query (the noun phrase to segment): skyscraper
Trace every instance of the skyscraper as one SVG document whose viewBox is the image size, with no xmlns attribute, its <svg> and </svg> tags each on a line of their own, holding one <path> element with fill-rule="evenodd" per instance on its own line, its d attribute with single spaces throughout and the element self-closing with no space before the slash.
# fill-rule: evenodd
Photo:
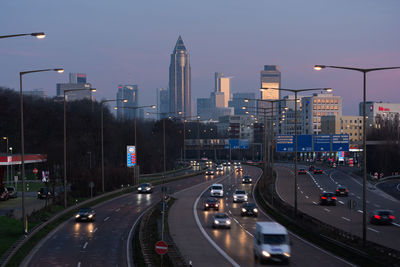
<svg viewBox="0 0 400 267">
<path fill-rule="evenodd" d="M 138 85 L 120 85 L 119 84 L 116 98 L 119 99 L 126 99 L 127 101 L 126 103 L 121 100 L 117 100 L 117 119 L 129 120 L 133 120 L 134 118 L 136 109 L 132 109 L 129 107 L 137 107 L 138 105 Z M 140 118 L 139 113 L 136 113 L 137 118 Z"/>
<path fill-rule="evenodd" d="M 216 72 L 215 75 L 215 92 L 219 92 L 224 94 L 224 102 L 223 107 L 228 107 L 229 100 L 231 99 L 230 92 L 230 79 L 233 77 L 224 77 L 223 73 Z"/>
<path fill-rule="evenodd" d="M 169 111 L 173 116 L 178 116 L 179 111 L 183 113 L 179 116 L 191 117 L 191 70 L 190 63 L 189 54 L 186 49 L 181 36 L 179 36 L 172 54 L 171 55 L 171 60 L 169 70 Z"/>
<path fill-rule="evenodd" d="M 168 117 L 169 107 L 169 93 L 168 89 L 162 88 L 158 88 L 157 91 L 157 118 L 159 119 L 166 118 Z"/>
<path fill-rule="evenodd" d="M 277 65 L 265 65 L 263 71 L 261 71 L 260 76 L 261 84 L 261 88 L 280 88 L 281 82 L 281 73 L 279 70 Z M 280 91 L 278 90 L 274 90 L 271 89 L 267 90 L 263 90 L 261 93 L 261 99 L 266 99 L 271 100 L 280 99 Z"/>
<path fill-rule="evenodd" d="M 91 84 L 86 82 L 86 74 L 80 73 L 70 73 L 69 76 L 69 83 L 57 83 L 56 86 L 56 96 L 59 97 L 63 97 L 64 95 L 64 90 L 65 90 L 88 89 L 89 90 L 85 90 L 69 91 L 66 95 L 66 100 L 69 101 L 73 101 L 85 99 L 89 99 L 93 101 L 94 101 L 94 99 L 92 95 L 92 93 L 89 89 L 91 89 Z"/>
</svg>

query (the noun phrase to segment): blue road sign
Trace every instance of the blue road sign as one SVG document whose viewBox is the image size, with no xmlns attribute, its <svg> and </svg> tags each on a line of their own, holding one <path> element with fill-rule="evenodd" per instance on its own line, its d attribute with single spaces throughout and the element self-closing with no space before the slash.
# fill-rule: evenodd
<svg viewBox="0 0 400 267">
<path fill-rule="evenodd" d="M 321 152 L 331 151 L 331 136 L 329 135 L 314 135 L 313 138 L 314 151 L 317 152 Z"/>
<path fill-rule="evenodd" d="M 239 139 L 229 139 L 229 143 L 225 145 L 225 149 L 239 149 Z"/>
<path fill-rule="evenodd" d="M 240 139 L 239 141 L 239 145 L 240 149 L 249 149 L 249 140 L 247 139 Z"/>
<path fill-rule="evenodd" d="M 295 141 L 294 139 L 294 135 L 277 135 L 276 138 L 276 152 L 291 152 L 295 151 L 295 147 L 294 145 Z"/>
<path fill-rule="evenodd" d="M 349 151 L 349 135 L 347 134 L 336 134 L 332 135 L 332 151 Z"/>
<path fill-rule="evenodd" d="M 297 135 L 297 148 L 298 152 L 309 152 L 313 151 L 313 146 L 312 148 L 313 143 L 312 139 L 312 135 Z"/>
</svg>

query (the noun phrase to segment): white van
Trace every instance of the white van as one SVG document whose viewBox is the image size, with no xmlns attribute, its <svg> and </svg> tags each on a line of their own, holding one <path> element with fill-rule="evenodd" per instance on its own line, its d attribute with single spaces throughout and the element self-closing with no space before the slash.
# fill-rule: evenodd
<svg viewBox="0 0 400 267">
<path fill-rule="evenodd" d="M 285 227 L 275 222 L 256 222 L 256 229 L 254 235 L 254 245 L 253 250 L 255 259 L 259 258 L 261 262 L 266 260 L 278 262 L 283 262 L 288 263 L 290 259 L 290 243 L 288 233 Z"/>
<path fill-rule="evenodd" d="M 221 184 L 213 184 L 212 186 L 211 184 L 210 191 L 210 195 L 214 197 L 223 197 L 224 192 L 223 191 L 223 185 Z"/>
</svg>

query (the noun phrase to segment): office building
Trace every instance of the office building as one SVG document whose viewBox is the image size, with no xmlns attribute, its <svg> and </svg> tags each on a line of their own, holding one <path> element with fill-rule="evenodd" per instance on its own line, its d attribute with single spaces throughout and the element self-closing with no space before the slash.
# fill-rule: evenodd
<svg viewBox="0 0 400 267">
<path fill-rule="evenodd" d="M 278 115 L 275 122 L 275 133 L 281 134 L 294 135 L 295 133 L 296 116 L 295 95 L 289 95 L 282 98 L 284 99 L 277 106 L 276 114 Z M 297 96 L 298 101 L 297 106 L 297 133 L 299 134 L 303 133 L 303 126 L 302 119 L 303 121 L 302 104 L 302 96 Z"/>
<path fill-rule="evenodd" d="M 171 60 L 169 70 L 169 111 L 174 117 L 181 116 L 190 117 L 192 113 L 191 106 L 191 75 L 190 58 L 182 39 L 180 35 L 171 56 Z M 177 114 L 182 111 L 182 115 Z"/>
<path fill-rule="evenodd" d="M 255 99 L 255 94 L 253 93 L 234 93 L 231 101 L 229 101 L 229 105 L 228 106 L 233 108 L 234 110 L 234 115 L 255 115 L 256 113 L 256 109 L 255 111 L 256 105 L 256 101 L 251 99 Z M 245 99 L 249 99 L 249 101 L 245 103 Z M 246 106 L 246 109 L 241 108 Z"/>
<path fill-rule="evenodd" d="M 230 88 L 230 79 L 233 77 L 224 77 L 224 74 L 222 73 L 216 72 L 215 75 L 215 92 L 223 93 L 224 96 L 223 107 L 228 107 L 228 104 L 231 97 Z"/>
<path fill-rule="evenodd" d="M 260 76 L 261 88 L 280 88 L 281 84 L 281 73 L 279 70 L 277 65 L 265 65 L 263 70 L 261 71 Z M 261 99 L 272 100 L 280 99 L 280 91 L 271 89 L 261 90 Z"/>
<path fill-rule="evenodd" d="M 139 106 L 138 101 L 138 85 L 118 85 L 118 89 L 116 97 L 117 99 L 121 99 L 117 101 L 117 119 L 124 120 L 133 120 L 135 117 L 135 111 L 136 113 L 137 118 L 141 118 L 137 109 L 133 109 Z M 126 104 L 122 99 L 126 99 L 127 100 Z"/>
<path fill-rule="evenodd" d="M 201 120 L 211 118 L 213 114 L 213 111 L 214 107 L 213 107 L 211 98 L 198 98 L 197 101 L 197 116 L 200 116 Z"/>
<path fill-rule="evenodd" d="M 94 101 L 94 99 L 92 96 L 92 92 L 90 89 L 92 88 L 90 83 L 59 83 L 57 84 L 56 85 L 56 97 L 59 98 L 63 98 L 64 96 L 64 91 L 67 90 L 66 96 L 66 100 L 69 101 L 75 101 L 79 100 L 88 99 Z M 69 90 L 73 90 L 74 91 L 69 91 Z"/>
<path fill-rule="evenodd" d="M 382 127 L 382 124 L 390 121 L 397 124 L 400 122 L 400 104 L 396 103 L 378 102 L 370 101 L 366 102 L 367 130 L 372 127 L 377 128 Z M 363 104 L 362 101 L 359 105 L 359 115 L 363 117 Z"/>
<path fill-rule="evenodd" d="M 87 83 L 87 79 L 86 74 L 82 73 L 69 73 L 69 83 L 75 83 L 73 84 L 82 83 Z"/>
<path fill-rule="evenodd" d="M 168 117 L 169 109 L 169 92 L 167 88 L 158 88 L 156 92 L 157 92 L 157 117 L 160 121 L 160 119 Z"/>
<path fill-rule="evenodd" d="M 321 116 L 321 134 L 349 134 L 349 139 L 350 145 L 355 146 L 362 143 L 362 137 L 363 129 L 362 116 L 338 116 L 331 115 L 327 116 Z"/>
</svg>

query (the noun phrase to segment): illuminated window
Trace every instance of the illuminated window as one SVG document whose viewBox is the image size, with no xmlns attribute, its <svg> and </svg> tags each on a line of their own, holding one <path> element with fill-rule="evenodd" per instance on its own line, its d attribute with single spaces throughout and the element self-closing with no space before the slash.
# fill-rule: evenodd
<svg viewBox="0 0 400 267">
<path fill-rule="evenodd" d="M 322 104 L 325 104 L 325 99 L 322 99 Z"/>
<path fill-rule="evenodd" d="M 314 117 L 313 122 L 316 123 L 317 121 L 316 117 L 315 119 Z"/>
<path fill-rule="evenodd" d="M 318 111 L 317 116 L 321 116 L 321 113 L 319 112 Z"/>
<path fill-rule="evenodd" d="M 334 102 L 333 98 L 332 100 L 331 98 L 331 104 L 335 103 Z"/>
<path fill-rule="evenodd" d="M 321 106 L 319 104 L 318 106 L 318 110 L 321 110 Z"/>
<path fill-rule="evenodd" d="M 321 103 L 321 99 L 318 99 L 317 103 L 318 102 L 319 105 Z"/>
<path fill-rule="evenodd" d="M 334 110 L 334 106 L 330 106 L 330 109 L 333 110 Z"/>
<path fill-rule="evenodd" d="M 335 104 L 338 104 L 338 99 L 335 99 Z"/>
<path fill-rule="evenodd" d="M 317 108 L 318 107 L 314 105 L 313 108 L 313 110 L 316 110 Z"/>
<path fill-rule="evenodd" d="M 338 110 L 338 106 L 335 106 L 335 110 Z"/>
<path fill-rule="evenodd" d="M 318 122 L 320 123 L 321 122 L 321 118 L 318 118 Z"/>
<path fill-rule="evenodd" d="M 317 103 L 316 98 L 315 100 L 314 98 L 313 103 Z"/>
</svg>

